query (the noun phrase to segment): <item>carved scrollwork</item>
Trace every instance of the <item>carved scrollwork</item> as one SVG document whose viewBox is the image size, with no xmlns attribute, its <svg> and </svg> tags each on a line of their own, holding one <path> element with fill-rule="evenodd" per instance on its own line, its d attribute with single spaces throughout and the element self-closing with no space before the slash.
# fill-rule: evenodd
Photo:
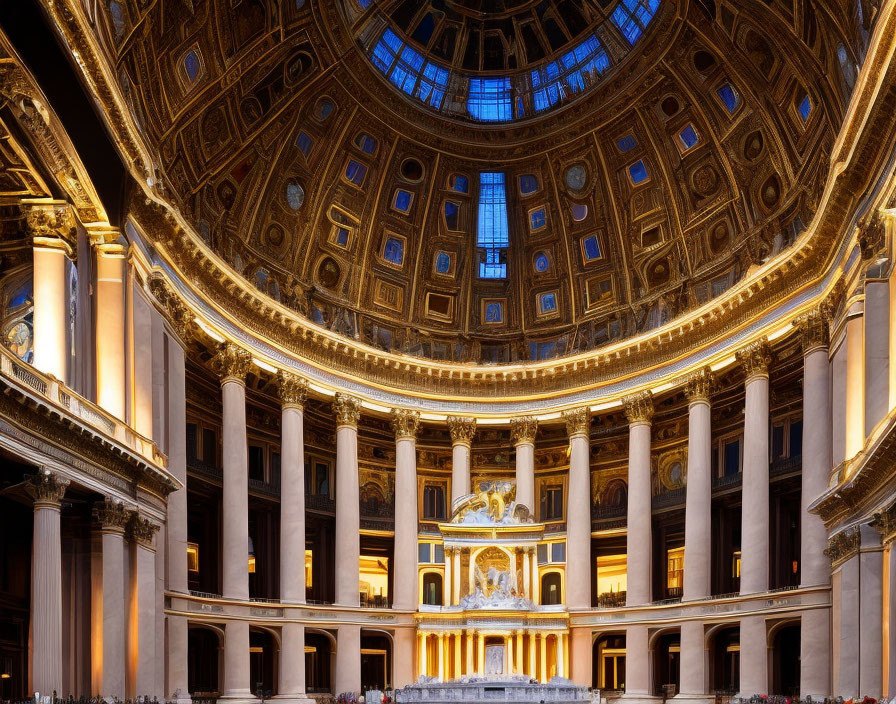
<svg viewBox="0 0 896 704">
<path fill-rule="evenodd" d="M 412 410 L 393 408 L 391 412 L 391 424 L 395 434 L 396 440 L 403 438 L 407 438 L 416 439 L 419 430 L 420 422 L 420 412 Z"/>
<path fill-rule="evenodd" d="M 40 203 L 27 203 L 23 205 L 26 226 L 30 235 L 37 238 L 47 238 L 58 239 L 64 246 L 73 247 L 74 243 L 75 221 L 71 207 L 68 203 L 60 202 L 42 202 Z"/>
<path fill-rule="evenodd" d="M 628 396 L 623 399 L 623 406 L 626 417 L 630 424 L 641 423 L 650 423 L 654 414 L 654 407 L 652 394 L 648 389 L 639 393 Z"/>
<path fill-rule="evenodd" d="M 768 367 L 772 360 L 772 356 L 770 347 L 766 338 L 762 338 L 741 349 L 736 352 L 736 357 L 743 367 L 745 371 L 747 380 L 753 377 L 768 377 Z"/>
<path fill-rule="evenodd" d="M 148 285 L 149 291 L 156 299 L 161 307 L 163 313 L 170 323 L 183 343 L 187 344 L 195 339 L 195 316 L 192 312 L 173 291 L 162 277 L 154 274 L 149 280 Z"/>
<path fill-rule="evenodd" d="M 693 373 L 687 377 L 685 384 L 685 394 L 689 403 L 702 402 L 709 403 L 711 396 L 716 384 L 715 376 L 708 366 Z"/>
<path fill-rule="evenodd" d="M 300 409 L 304 409 L 308 393 L 308 383 L 305 379 L 292 374 L 287 373 L 280 370 L 277 375 L 277 389 L 278 395 L 284 407 L 295 407 Z"/>
<path fill-rule="evenodd" d="M 525 443 L 534 443 L 538 427 L 538 422 L 537 418 L 530 416 L 515 417 L 510 419 L 510 429 L 511 435 L 514 445 Z"/>
<path fill-rule="evenodd" d="M 42 470 L 38 474 L 27 477 L 26 490 L 33 499 L 36 508 L 45 507 L 59 507 L 62 499 L 70 481 L 67 479 L 47 470 Z"/>
<path fill-rule="evenodd" d="M 567 428 L 567 433 L 570 438 L 576 435 L 588 435 L 590 427 L 590 411 L 586 406 L 563 411 L 562 416 Z"/>
<path fill-rule="evenodd" d="M 221 343 L 215 356 L 210 363 L 212 370 L 218 375 L 222 382 L 229 380 L 234 380 L 243 383 L 251 365 L 251 356 L 248 351 L 233 343 Z"/>
<path fill-rule="evenodd" d="M 475 436 L 476 430 L 476 419 L 472 417 L 448 416 L 447 422 L 452 441 L 452 443 L 459 443 L 470 444 Z"/>
<path fill-rule="evenodd" d="M 859 527 L 852 527 L 835 535 L 829 539 L 828 547 L 823 553 L 832 561 L 832 567 L 836 567 L 858 553 L 860 546 L 860 531 Z"/>
<path fill-rule="evenodd" d="M 333 405 L 333 410 L 336 416 L 337 423 L 337 427 L 346 426 L 357 427 L 360 419 L 361 400 L 357 398 L 343 393 L 337 393 Z"/>
<path fill-rule="evenodd" d="M 124 534 L 131 517 L 131 512 L 121 502 L 106 498 L 103 502 L 96 504 L 93 509 L 93 515 L 104 531 Z"/>
<path fill-rule="evenodd" d="M 831 312 L 829 304 L 824 303 L 819 306 L 797 318 L 794 323 L 801 333 L 803 349 L 805 355 L 812 350 L 829 346 L 830 336 L 830 322 Z"/>
</svg>

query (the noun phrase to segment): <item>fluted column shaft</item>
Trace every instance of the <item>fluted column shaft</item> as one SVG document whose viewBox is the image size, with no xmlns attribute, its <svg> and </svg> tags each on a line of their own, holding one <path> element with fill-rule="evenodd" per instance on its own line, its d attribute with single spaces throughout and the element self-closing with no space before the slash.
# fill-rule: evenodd
<svg viewBox="0 0 896 704">
<path fill-rule="evenodd" d="M 768 366 L 770 356 L 766 345 L 761 342 L 737 354 L 747 370 L 746 389 L 742 492 L 742 510 L 741 571 L 740 594 L 746 594 L 768 591 L 769 559 L 769 389 Z"/>
<path fill-rule="evenodd" d="M 97 258 L 96 301 L 96 384 L 98 404 L 115 417 L 126 421 L 125 304 L 126 258 L 123 246 L 116 244 L 103 244 L 96 247 Z"/>
<path fill-rule="evenodd" d="M 43 472 L 30 479 L 26 487 L 34 499 L 33 540 L 31 571 L 31 612 L 32 616 L 31 651 L 32 690 L 42 694 L 63 693 L 62 644 L 62 594 L 61 501 L 69 481 L 47 472 Z"/>
<path fill-rule="evenodd" d="M 567 572 L 566 595 L 567 607 L 571 610 L 591 608 L 591 502 L 589 436 L 590 418 L 586 408 L 565 412 L 570 448 L 570 461 L 567 506 Z"/>
<path fill-rule="evenodd" d="M 832 466 L 832 432 L 830 368 L 828 342 L 828 321 L 824 311 L 817 309 L 798 322 L 803 334 L 804 364 L 803 395 L 803 420 L 800 535 L 800 580 L 803 587 L 830 584 L 830 560 L 824 553 L 828 543 L 827 531 L 821 518 L 809 510 L 809 506 L 826 491 Z M 818 701 L 831 694 L 831 609 L 816 609 L 802 613 L 800 648 L 800 697 L 804 699 L 809 696 Z"/>
<path fill-rule="evenodd" d="M 419 600 L 418 589 L 417 537 L 418 531 L 417 470 L 416 440 L 419 424 L 419 412 L 394 409 L 392 421 L 396 437 L 396 451 L 394 547 L 393 608 L 405 610 L 415 610 Z M 444 585 L 450 589 L 452 585 Z"/>
<path fill-rule="evenodd" d="M 535 513 L 534 458 L 534 443 L 537 430 L 537 419 L 530 417 L 511 418 L 511 435 L 516 451 L 516 503 L 526 506 L 533 515 Z"/>
<path fill-rule="evenodd" d="M 457 417 L 448 417 L 448 425 L 452 440 L 452 468 L 451 501 L 452 505 L 449 509 L 450 514 L 456 500 L 460 497 L 467 495 L 471 492 L 470 480 L 471 446 L 476 429 L 476 423 L 475 418 Z"/>
</svg>

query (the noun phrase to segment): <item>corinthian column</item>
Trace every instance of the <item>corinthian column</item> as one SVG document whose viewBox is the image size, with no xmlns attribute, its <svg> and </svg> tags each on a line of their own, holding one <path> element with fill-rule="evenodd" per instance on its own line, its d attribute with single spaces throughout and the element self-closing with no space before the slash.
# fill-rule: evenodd
<svg viewBox="0 0 896 704">
<path fill-rule="evenodd" d="M 96 246 L 97 262 L 96 289 L 96 383 L 98 404 L 115 417 L 126 421 L 125 334 L 125 314 L 124 285 L 126 278 L 126 255 L 124 246 L 116 243 L 105 243 Z"/>
<path fill-rule="evenodd" d="M 296 376 L 280 372 L 277 376 L 279 397 L 281 401 L 281 473 L 280 600 L 285 603 L 305 603 L 305 523 L 303 413 L 307 395 L 307 381 Z M 304 625 L 300 623 L 286 622 L 282 627 L 281 650 L 281 663 L 277 699 L 284 699 L 291 703 L 309 702 L 305 695 Z"/>
<path fill-rule="evenodd" d="M 450 416 L 447 420 L 452 440 L 452 480 L 451 491 L 452 507 L 449 513 L 453 512 L 453 503 L 460 497 L 469 494 L 471 490 L 470 484 L 471 444 L 476 431 L 476 419 L 469 417 L 460 417 Z"/>
<path fill-rule="evenodd" d="M 130 514 L 121 503 L 106 499 L 103 503 L 96 505 L 93 512 L 101 527 L 102 558 L 102 690 L 104 698 L 108 700 L 112 698 L 125 699 L 126 689 L 126 630 L 128 621 L 126 613 L 126 596 L 129 592 L 124 563 L 124 534 Z"/>
<path fill-rule="evenodd" d="M 223 410 L 222 434 L 223 472 L 222 558 L 223 570 L 222 592 L 224 597 L 239 600 L 249 600 L 248 559 L 248 471 L 245 396 L 245 378 L 252 362 L 249 353 L 236 345 L 228 343 L 222 345 L 212 363 L 221 379 Z M 231 621 L 226 625 L 224 644 L 224 691 L 222 699 L 237 700 L 251 700 L 249 641 L 249 623 L 244 621 Z"/>
<path fill-rule="evenodd" d="M 745 415 L 742 493 L 742 548 L 740 594 L 747 594 L 768 591 L 769 559 L 769 387 L 768 366 L 771 360 L 771 353 L 767 341 L 762 339 L 735 354 L 743 366 L 746 374 L 745 389 Z"/>
<path fill-rule="evenodd" d="M 567 606 L 571 611 L 591 608 L 591 500 L 589 444 L 590 412 L 585 407 L 563 412 L 570 443 L 570 461 L 567 506 L 567 560 L 566 581 Z"/>
<path fill-rule="evenodd" d="M 61 515 L 61 500 L 70 481 L 43 469 L 38 475 L 29 478 L 25 488 L 34 500 L 34 524 L 31 574 L 32 636 L 31 659 L 32 689 L 43 694 L 62 693 L 63 678 L 62 667 L 62 574 L 60 521 Z"/>
<path fill-rule="evenodd" d="M 828 312 L 826 308 L 819 308 L 802 317 L 797 323 L 802 333 L 804 364 L 803 399 L 803 419 L 800 560 L 801 587 L 830 584 L 830 561 L 824 553 L 828 545 L 827 531 L 821 518 L 809 510 L 812 503 L 826 491 L 832 466 L 830 373 Z M 810 696 L 815 700 L 822 700 L 831 694 L 831 609 L 812 609 L 801 615 L 800 664 L 800 699 Z"/>
<path fill-rule="evenodd" d="M 537 418 L 530 417 L 517 417 L 511 419 L 511 435 L 516 451 L 516 502 L 528 508 L 531 514 L 535 515 L 534 462 L 534 443 L 538 425 Z"/>
<path fill-rule="evenodd" d="M 52 375 L 64 383 L 68 381 L 69 346 L 66 342 L 69 318 L 66 267 L 66 260 L 73 254 L 72 235 L 74 228 L 74 221 L 69 204 L 58 202 L 29 204 L 25 206 L 26 224 L 33 243 L 33 304 L 34 366 L 41 371 Z"/>
<path fill-rule="evenodd" d="M 418 516 L 417 497 L 416 439 L 419 428 L 420 412 L 402 409 L 392 409 L 392 426 L 395 433 L 396 453 L 394 547 L 393 608 L 404 610 L 415 610 L 418 602 L 417 525 Z"/>
<path fill-rule="evenodd" d="M 360 555 L 359 526 L 359 494 L 357 452 L 357 428 L 360 417 L 360 400 L 351 396 L 338 393 L 335 398 L 333 409 L 336 415 L 336 531 L 335 542 L 336 564 L 336 604 L 357 607 L 359 603 L 359 580 L 358 575 Z M 360 625 L 343 625 L 338 628 L 335 680 L 337 693 L 350 692 L 359 693 L 361 685 L 360 656 Z"/>
<path fill-rule="evenodd" d="M 139 515 L 138 511 L 131 511 L 129 525 L 132 538 L 136 544 L 136 594 L 137 614 L 136 623 L 131 622 L 131 627 L 136 626 L 136 637 L 129 638 L 137 652 L 137 665 L 135 691 L 135 696 L 160 696 L 162 693 L 156 691 L 155 620 L 156 616 L 155 610 L 156 553 L 154 543 L 154 535 L 161 528 L 150 520 Z"/>
<path fill-rule="evenodd" d="M 694 373 L 686 380 L 685 393 L 689 403 L 688 463 L 686 493 L 685 538 L 683 600 L 696 600 L 710 596 L 711 502 L 711 419 L 710 396 L 715 380 L 708 367 Z M 707 700 L 706 689 L 704 630 L 702 622 L 683 622 L 681 629 L 681 679 L 679 700 L 702 702 Z"/>
</svg>

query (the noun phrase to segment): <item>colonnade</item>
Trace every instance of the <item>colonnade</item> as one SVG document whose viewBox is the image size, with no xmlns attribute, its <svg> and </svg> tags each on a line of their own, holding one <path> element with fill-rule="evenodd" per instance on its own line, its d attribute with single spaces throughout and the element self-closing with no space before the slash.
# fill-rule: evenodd
<svg viewBox="0 0 896 704">
<path fill-rule="evenodd" d="M 486 649 L 489 642 L 499 641 L 504 650 L 503 672 L 508 673 L 526 675 L 543 683 L 547 682 L 554 676 L 569 677 L 569 631 L 552 629 L 480 630 L 455 629 L 451 630 L 428 630 L 420 627 L 417 632 L 417 674 L 437 678 L 441 680 L 456 679 L 466 675 L 486 673 Z"/>
</svg>

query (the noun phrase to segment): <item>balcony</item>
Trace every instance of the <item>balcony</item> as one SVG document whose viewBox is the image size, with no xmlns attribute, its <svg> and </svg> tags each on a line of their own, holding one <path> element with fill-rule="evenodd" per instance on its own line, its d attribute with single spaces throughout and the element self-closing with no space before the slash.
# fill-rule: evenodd
<svg viewBox="0 0 896 704">
<path fill-rule="evenodd" d="M 189 457 L 187 461 L 187 468 L 190 473 L 212 480 L 214 483 L 219 484 L 223 482 L 223 469 L 195 457 Z M 274 497 L 280 497 L 280 485 L 279 481 L 267 482 L 261 480 L 248 478 L 248 486 L 250 493 L 259 494 Z"/>
<path fill-rule="evenodd" d="M 597 595 L 597 604 L 598 608 L 607 609 L 623 608 L 626 604 L 626 591 L 622 591 L 618 592 L 608 592 Z"/>
<path fill-rule="evenodd" d="M 801 469 L 802 458 L 800 454 L 795 456 L 784 458 L 779 458 L 771 462 L 769 470 L 770 477 L 778 477 L 798 473 Z"/>
<path fill-rule="evenodd" d="M 394 531 L 394 504 L 375 501 L 361 501 L 359 506 L 360 514 L 360 529 L 365 530 Z"/>
<path fill-rule="evenodd" d="M 723 492 L 727 490 L 736 488 L 741 486 L 742 482 L 742 472 L 737 472 L 739 473 L 718 477 L 714 477 L 712 481 L 712 493 Z"/>
<path fill-rule="evenodd" d="M 652 510 L 658 510 L 668 509 L 683 506 L 685 502 L 686 492 L 685 487 L 681 487 L 676 489 L 670 490 L 657 494 L 652 497 Z"/>
</svg>

